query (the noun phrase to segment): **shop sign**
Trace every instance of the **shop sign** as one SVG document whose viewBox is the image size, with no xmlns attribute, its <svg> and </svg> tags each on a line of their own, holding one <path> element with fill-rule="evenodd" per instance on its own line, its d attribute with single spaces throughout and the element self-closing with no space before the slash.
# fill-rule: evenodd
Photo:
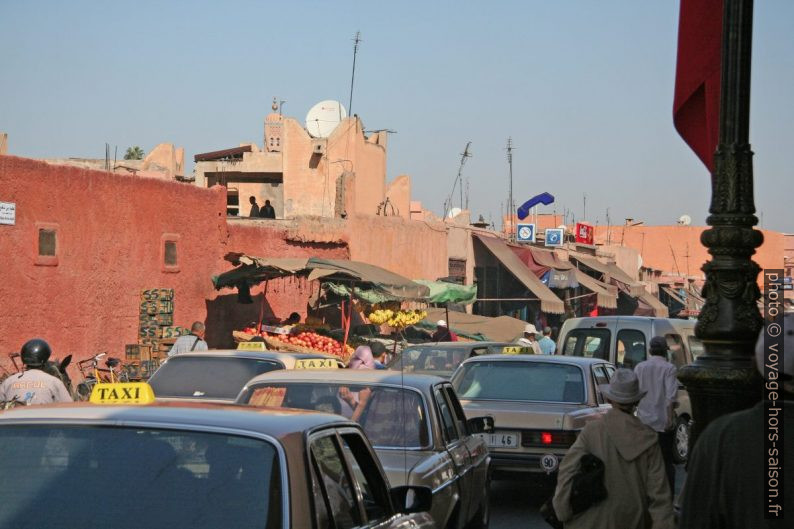
<svg viewBox="0 0 794 529">
<path fill-rule="evenodd" d="M 576 232 L 575 237 L 576 243 L 591 245 L 595 244 L 594 243 L 594 230 L 593 226 L 587 224 L 581 223 L 576 223 Z"/>
<path fill-rule="evenodd" d="M 555 247 L 563 245 L 564 234 L 564 230 L 560 228 L 550 228 L 545 230 L 545 246 L 553 246 Z"/>
<path fill-rule="evenodd" d="M 536 230 L 535 231 L 536 225 L 534 224 L 521 224 L 521 223 L 517 225 L 517 242 L 535 242 L 536 238 L 535 236 Z"/>
<path fill-rule="evenodd" d="M 15 203 L 5 202 L 0 202 L 0 224 L 9 225 L 15 225 Z"/>
</svg>

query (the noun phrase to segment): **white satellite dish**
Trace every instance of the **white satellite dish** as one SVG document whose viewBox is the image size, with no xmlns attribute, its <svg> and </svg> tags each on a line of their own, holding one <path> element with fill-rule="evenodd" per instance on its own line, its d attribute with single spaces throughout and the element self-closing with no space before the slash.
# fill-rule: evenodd
<svg viewBox="0 0 794 529">
<path fill-rule="evenodd" d="M 691 224 L 692 220 L 690 216 L 685 214 L 681 216 L 680 216 L 678 220 L 678 224 L 687 226 Z"/>
<path fill-rule="evenodd" d="M 340 102 L 333 100 L 324 100 L 314 105 L 307 114 L 305 122 L 306 128 L 311 136 L 317 138 L 326 138 L 330 135 L 343 119 L 347 117 L 347 112 Z"/>
<path fill-rule="evenodd" d="M 565 231 L 566 233 L 567 229 L 566 225 L 562 224 L 563 225 L 559 225 L 558 228 L 559 229 L 563 230 L 564 233 Z"/>
<path fill-rule="evenodd" d="M 447 217 L 451 219 L 459 215 L 462 211 L 462 209 L 457 207 L 454 207 L 448 212 Z"/>
</svg>

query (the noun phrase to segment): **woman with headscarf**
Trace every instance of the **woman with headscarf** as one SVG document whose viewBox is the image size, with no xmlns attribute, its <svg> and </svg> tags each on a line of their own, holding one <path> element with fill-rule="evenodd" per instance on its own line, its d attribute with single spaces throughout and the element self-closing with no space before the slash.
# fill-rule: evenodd
<svg viewBox="0 0 794 529">
<path fill-rule="evenodd" d="M 355 421 L 359 418 L 371 393 L 371 389 L 363 389 L 357 392 L 352 392 L 346 387 L 340 387 L 339 392 L 339 397 L 343 406 L 343 414 L 347 416 L 345 412 L 345 404 L 351 411 L 350 418 Z M 375 369 L 375 361 L 370 347 L 366 345 L 362 345 L 356 349 L 347 366 L 348 369 Z"/>
</svg>

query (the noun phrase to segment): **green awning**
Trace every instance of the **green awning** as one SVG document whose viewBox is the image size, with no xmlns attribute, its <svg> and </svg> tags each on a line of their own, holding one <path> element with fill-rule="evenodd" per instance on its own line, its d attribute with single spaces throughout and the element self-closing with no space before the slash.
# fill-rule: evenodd
<svg viewBox="0 0 794 529">
<path fill-rule="evenodd" d="M 437 303 L 470 304 L 476 302 L 477 289 L 476 285 L 463 285 L 441 281 L 419 280 L 414 280 L 415 283 L 428 287 L 430 292 L 428 300 L 431 303 Z"/>
</svg>

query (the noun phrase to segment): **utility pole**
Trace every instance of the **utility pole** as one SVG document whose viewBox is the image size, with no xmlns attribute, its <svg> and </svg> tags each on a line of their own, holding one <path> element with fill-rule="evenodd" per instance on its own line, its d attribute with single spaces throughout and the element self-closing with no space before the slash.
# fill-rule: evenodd
<svg viewBox="0 0 794 529">
<path fill-rule="evenodd" d="M 507 141 L 507 156 L 509 168 L 509 179 L 508 202 L 507 208 L 508 212 L 509 230 L 509 239 L 514 241 L 515 233 L 515 228 L 513 220 L 513 214 L 515 210 L 513 196 L 513 182 L 512 165 L 513 159 L 512 152 L 513 150 L 512 139 L 510 136 Z"/>
<path fill-rule="evenodd" d="M 362 40 L 360 38 L 360 31 L 357 31 L 354 40 L 354 46 L 353 63 L 351 79 L 351 83 L 349 100 L 348 111 L 348 115 L 352 117 L 352 106 L 353 92 L 355 73 L 357 51 L 359 46 L 359 44 Z"/>
<path fill-rule="evenodd" d="M 449 196 L 445 201 L 444 206 L 444 219 L 452 208 L 454 193 L 460 181 L 460 187 L 459 191 L 460 199 L 460 209 L 463 210 L 463 191 L 462 170 L 467 158 L 472 156 L 469 150 L 472 141 L 468 141 L 464 150 L 464 151 L 461 155 L 460 165 Z M 466 207 L 468 208 L 468 191 L 467 189 Z"/>
<path fill-rule="evenodd" d="M 583 193 L 583 213 L 582 222 L 585 222 L 587 218 L 586 213 L 586 195 L 587 194 Z"/>
</svg>

